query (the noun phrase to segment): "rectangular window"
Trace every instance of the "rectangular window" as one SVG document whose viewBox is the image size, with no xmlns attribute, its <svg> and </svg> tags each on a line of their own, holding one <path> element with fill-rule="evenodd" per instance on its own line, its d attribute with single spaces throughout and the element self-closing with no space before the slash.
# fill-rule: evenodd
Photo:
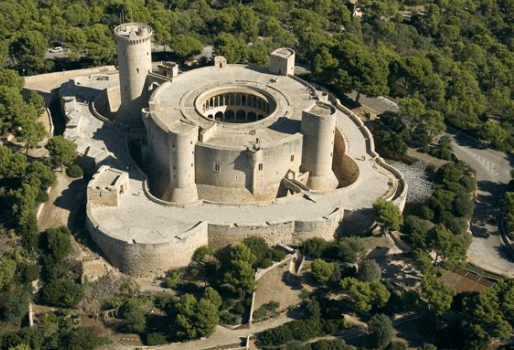
<svg viewBox="0 0 514 350">
<path fill-rule="evenodd" d="M 214 171 L 219 172 L 220 170 L 220 165 L 219 163 L 215 163 L 214 166 Z"/>
<path fill-rule="evenodd" d="M 259 163 L 258 168 L 259 171 L 262 171 L 263 169 L 263 163 Z"/>
</svg>

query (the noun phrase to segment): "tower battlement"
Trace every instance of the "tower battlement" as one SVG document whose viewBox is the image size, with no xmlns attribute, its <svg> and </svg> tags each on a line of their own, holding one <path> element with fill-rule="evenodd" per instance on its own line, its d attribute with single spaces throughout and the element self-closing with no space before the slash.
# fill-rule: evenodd
<svg viewBox="0 0 514 350">
<path fill-rule="evenodd" d="M 131 44 L 137 44 L 145 42 L 150 39 L 153 33 L 153 29 L 149 25 L 141 23 L 124 23 L 119 25 L 115 28 L 114 32 L 118 40 L 124 40 Z"/>
</svg>

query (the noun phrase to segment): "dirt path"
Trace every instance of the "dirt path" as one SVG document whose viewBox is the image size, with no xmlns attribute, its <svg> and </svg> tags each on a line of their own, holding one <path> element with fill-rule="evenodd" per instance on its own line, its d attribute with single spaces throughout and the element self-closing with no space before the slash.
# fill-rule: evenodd
<svg viewBox="0 0 514 350">
<path fill-rule="evenodd" d="M 72 197 L 78 197 L 78 194 L 73 195 L 72 193 L 64 193 L 70 186 L 74 179 L 69 178 L 64 172 L 56 172 L 57 179 L 56 183 L 51 189 L 49 195 L 49 200 L 44 205 L 40 215 L 39 214 L 38 222 L 39 230 L 43 231 L 50 227 L 67 226 L 69 222 L 69 218 L 72 211 L 76 213 L 80 204 L 80 203 Z"/>
</svg>

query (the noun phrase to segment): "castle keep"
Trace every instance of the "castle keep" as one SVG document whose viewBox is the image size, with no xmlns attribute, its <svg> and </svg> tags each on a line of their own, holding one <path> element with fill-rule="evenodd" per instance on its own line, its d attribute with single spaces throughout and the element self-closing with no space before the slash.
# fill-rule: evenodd
<svg viewBox="0 0 514 350">
<path fill-rule="evenodd" d="M 180 72 L 177 65 L 167 62 L 151 64 L 151 28 L 146 24 L 126 23 L 115 28 L 119 70 L 113 74 L 90 74 L 86 77 L 78 77 L 61 88 L 63 108 L 71 120 L 64 135 L 76 142 L 83 161 L 95 169 L 96 173 L 88 186 L 87 225 L 92 236 L 110 262 L 126 274 L 156 273 L 188 264 L 194 251 L 205 244 L 221 247 L 238 243 L 248 236 L 260 236 L 270 244 L 297 243 L 314 236 L 332 240 L 337 232 L 366 229 L 373 223 L 371 205 L 379 198 L 391 200 L 402 209 L 405 202 L 406 186 L 403 175 L 387 164 L 375 153 L 371 134 L 357 117 L 326 92 L 319 91 L 295 75 L 295 51 L 282 47 L 271 53 L 269 68 L 228 64 L 224 57 L 216 56 L 211 66 Z M 76 91 L 87 86 L 94 87 L 96 92 L 86 113 L 77 97 Z"/>
</svg>

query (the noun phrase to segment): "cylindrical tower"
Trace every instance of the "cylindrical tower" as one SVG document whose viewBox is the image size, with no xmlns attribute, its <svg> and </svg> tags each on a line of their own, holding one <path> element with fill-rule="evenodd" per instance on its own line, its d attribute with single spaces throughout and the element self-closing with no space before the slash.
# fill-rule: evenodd
<svg viewBox="0 0 514 350">
<path fill-rule="evenodd" d="M 116 27 L 114 31 L 116 37 L 119 73 L 121 105 L 116 115 L 116 120 L 129 125 L 142 125 L 141 120 L 141 110 L 143 106 L 142 100 L 146 77 L 152 68 L 151 51 L 151 38 L 153 31 L 149 25 L 138 23 L 125 23 Z"/>
<path fill-rule="evenodd" d="M 301 167 L 304 172 L 308 170 L 309 176 L 307 186 L 314 190 L 329 190 L 337 187 L 338 181 L 332 169 L 335 128 L 336 124 L 335 109 L 332 105 L 318 101 L 312 109 L 302 111 L 301 132 L 304 136 L 303 142 L 302 163 Z"/>
<path fill-rule="evenodd" d="M 195 147 L 198 136 L 198 127 L 183 123 L 176 123 L 168 135 L 168 143 L 170 160 L 169 165 L 170 169 L 169 171 L 170 177 L 169 185 L 164 194 L 162 199 L 172 202 L 181 203 L 186 203 L 193 202 L 198 200 L 198 194 L 195 179 Z"/>
</svg>

